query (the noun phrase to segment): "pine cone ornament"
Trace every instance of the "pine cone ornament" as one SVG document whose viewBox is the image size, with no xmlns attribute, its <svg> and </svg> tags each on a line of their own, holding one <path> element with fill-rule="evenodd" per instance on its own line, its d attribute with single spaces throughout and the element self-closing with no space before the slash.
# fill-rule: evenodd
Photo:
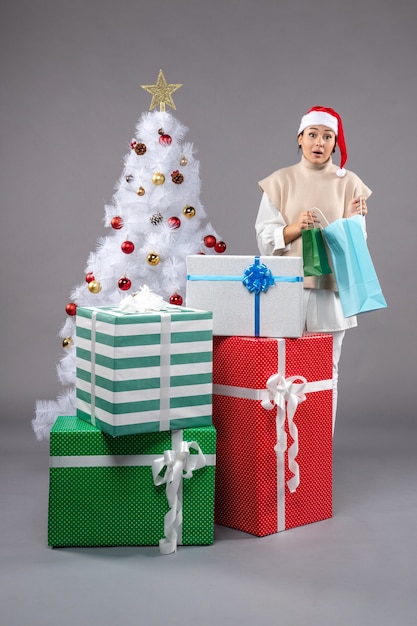
<svg viewBox="0 0 417 626">
<path fill-rule="evenodd" d="M 153 214 L 150 218 L 150 222 L 154 225 L 156 225 L 162 222 L 163 218 L 162 214 L 160 212 Z"/>
<path fill-rule="evenodd" d="M 145 144 L 143 143 L 137 143 L 134 148 L 135 151 L 137 155 L 143 155 L 145 154 L 147 149 Z"/>
<path fill-rule="evenodd" d="M 172 182 L 176 184 L 181 184 L 184 180 L 184 176 L 178 171 L 180 170 L 176 170 L 171 173 Z"/>
</svg>

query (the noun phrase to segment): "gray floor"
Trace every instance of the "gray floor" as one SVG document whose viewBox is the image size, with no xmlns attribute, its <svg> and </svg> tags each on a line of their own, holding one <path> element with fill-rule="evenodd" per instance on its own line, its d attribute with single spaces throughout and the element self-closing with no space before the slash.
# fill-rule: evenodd
<svg viewBox="0 0 417 626">
<path fill-rule="evenodd" d="M 334 481 L 334 517 L 330 520 L 260 539 L 222 527 L 216 527 L 216 544 L 208 547 L 181 547 L 176 555 L 160 556 L 157 548 L 49 549 L 46 544 L 48 481 L 48 444 L 35 442 L 29 423 L 19 417 L 15 422 L 3 422 L 1 448 L 0 622 L 2 626 L 131 625 L 158 626 L 232 624 L 242 626 L 266 623 L 317 626 L 413 625 L 417 623 L 416 517 L 417 513 L 415 434 L 395 421 L 366 431 L 341 416 L 335 440 Z"/>
</svg>

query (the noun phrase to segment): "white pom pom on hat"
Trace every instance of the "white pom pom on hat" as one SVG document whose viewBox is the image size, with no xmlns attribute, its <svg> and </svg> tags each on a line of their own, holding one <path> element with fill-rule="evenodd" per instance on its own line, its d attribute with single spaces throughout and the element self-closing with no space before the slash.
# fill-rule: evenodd
<svg viewBox="0 0 417 626">
<path fill-rule="evenodd" d="M 344 166 L 348 157 L 345 141 L 342 120 L 340 116 L 334 109 L 326 107 L 316 106 L 313 107 L 302 117 L 299 129 L 297 134 L 299 135 L 303 130 L 309 126 L 318 125 L 323 125 L 332 129 L 335 133 L 337 137 L 337 144 L 339 148 L 341 156 L 340 166 L 336 173 L 337 176 L 344 177 L 346 173 Z"/>
</svg>

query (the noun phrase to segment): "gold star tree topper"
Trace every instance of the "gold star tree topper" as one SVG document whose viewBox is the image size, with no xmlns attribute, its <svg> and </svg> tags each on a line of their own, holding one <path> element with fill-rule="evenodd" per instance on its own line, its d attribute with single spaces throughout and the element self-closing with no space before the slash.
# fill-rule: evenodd
<svg viewBox="0 0 417 626">
<path fill-rule="evenodd" d="M 172 96 L 172 94 L 180 88 L 183 84 L 168 84 L 162 70 L 160 68 L 156 84 L 152 85 L 141 85 L 142 88 L 152 94 L 152 99 L 149 110 L 153 110 L 159 103 L 160 107 L 160 111 L 165 111 L 165 106 L 166 104 L 175 110 L 176 108 Z"/>
</svg>

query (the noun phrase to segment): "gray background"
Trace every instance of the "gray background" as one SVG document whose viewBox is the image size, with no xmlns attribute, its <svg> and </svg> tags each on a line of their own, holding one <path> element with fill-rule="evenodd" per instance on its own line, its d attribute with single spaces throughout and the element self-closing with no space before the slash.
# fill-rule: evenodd
<svg viewBox="0 0 417 626">
<path fill-rule="evenodd" d="M 160 624 L 171 615 L 171 623 L 252 624 L 271 618 L 285 624 L 370 624 L 415 623 L 416 598 L 415 569 L 415 450 L 416 295 L 413 266 L 416 231 L 415 197 L 417 5 L 407 0 L 289 0 L 206 0 L 154 0 L 2 0 L 0 41 L 1 85 L 1 169 L 2 221 L 0 230 L 1 468 L 0 609 L 7 617 L 3 624 L 137 623 Z M 86 259 L 103 233 L 104 204 L 110 202 L 138 117 L 149 108 L 150 96 L 139 85 L 154 83 L 160 66 L 168 81 L 185 85 L 173 95 L 178 110 L 173 114 L 190 129 L 186 139 L 194 143 L 201 166 L 202 200 L 211 221 L 233 254 L 255 254 L 254 222 L 260 198 L 257 181 L 275 169 L 297 161 L 296 132 L 301 116 L 313 105 L 333 106 L 343 116 L 349 159 L 347 163 L 375 192 L 369 202 L 368 242 L 389 307 L 361 317 L 359 328 L 346 334 L 341 363 L 338 422 L 335 443 L 335 516 L 331 521 L 261 539 L 218 527 L 214 547 L 182 549 L 176 556 L 154 559 L 157 549 L 48 550 L 46 543 L 48 443 L 36 443 L 30 424 L 36 399 L 54 399 L 61 389 L 54 371 L 61 349 L 57 333 L 63 323 L 70 290 L 82 280 Z"/>
</svg>

